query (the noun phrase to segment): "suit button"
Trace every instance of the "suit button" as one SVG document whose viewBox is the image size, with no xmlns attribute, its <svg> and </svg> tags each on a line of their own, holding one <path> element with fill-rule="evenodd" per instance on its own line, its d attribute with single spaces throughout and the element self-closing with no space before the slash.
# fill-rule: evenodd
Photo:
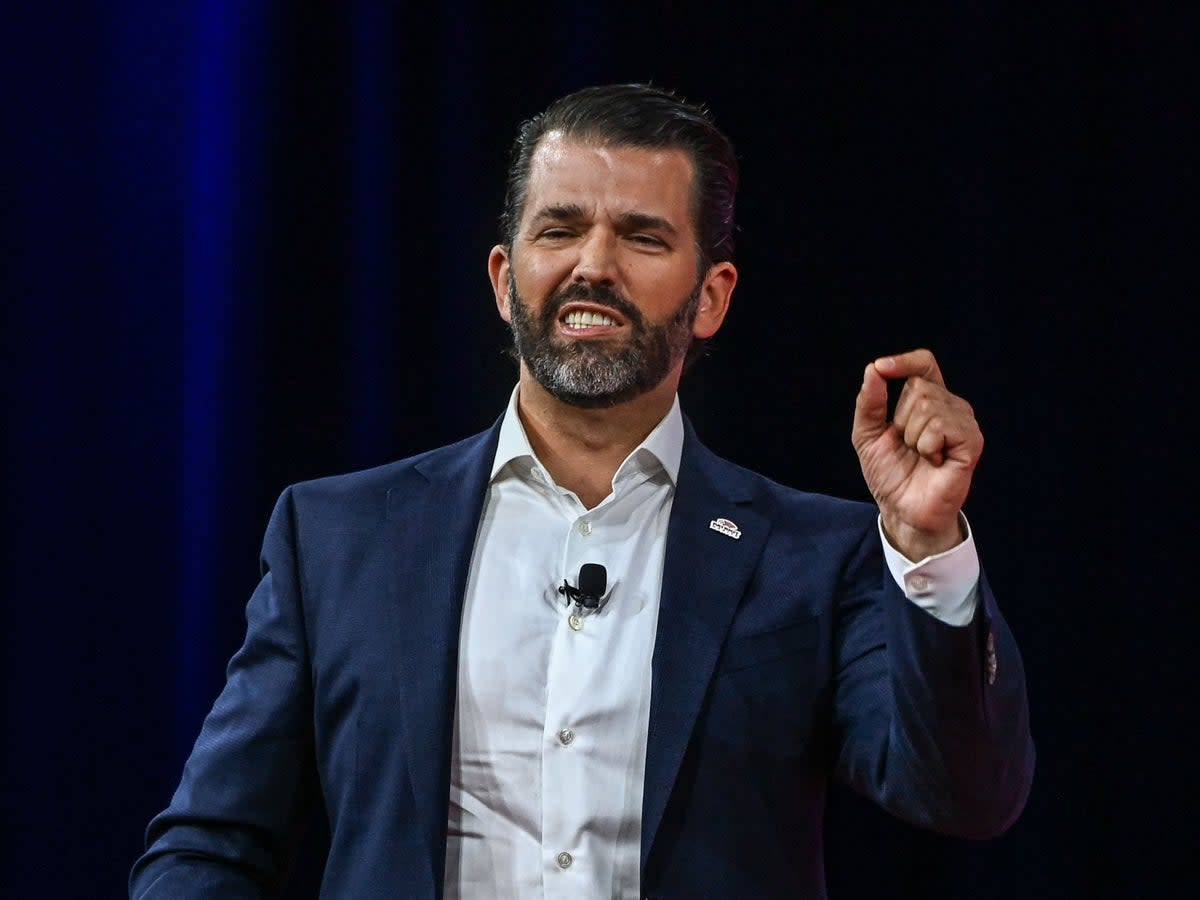
<svg viewBox="0 0 1200 900">
<path fill-rule="evenodd" d="M 556 862 L 559 868 L 564 870 L 570 867 L 573 862 L 573 858 L 571 854 L 564 851 L 557 854 Z"/>
</svg>

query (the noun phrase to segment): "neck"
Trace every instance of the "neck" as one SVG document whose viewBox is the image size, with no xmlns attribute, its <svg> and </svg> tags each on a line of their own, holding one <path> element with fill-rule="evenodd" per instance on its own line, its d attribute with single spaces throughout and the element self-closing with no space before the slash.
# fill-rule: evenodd
<svg viewBox="0 0 1200 900">
<path fill-rule="evenodd" d="M 668 413 L 674 400 L 680 374 L 678 368 L 655 388 L 633 399 L 609 408 L 585 409 L 565 404 L 544 390 L 522 363 L 518 396 L 518 412 L 532 448 L 557 484 L 574 492 L 588 509 L 595 507 L 611 492 L 612 480 L 618 467 Z"/>
</svg>

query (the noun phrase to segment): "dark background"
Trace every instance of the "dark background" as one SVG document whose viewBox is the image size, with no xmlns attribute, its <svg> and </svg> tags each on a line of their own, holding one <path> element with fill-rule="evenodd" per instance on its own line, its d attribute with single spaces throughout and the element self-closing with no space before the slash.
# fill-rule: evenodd
<svg viewBox="0 0 1200 900">
<path fill-rule="evenodd" d="M 968 507 L 984 563 L 1025 653 L 1040 766 L 1026 813 L 1004 838 L 974 845 L 916 831 L 839 792 L 829 811 L 830 896 L 925 898 L 1168 897 L 1190 895 L 1195 840 L 1192 759 L 1194 599 L 1179 566 L 1194 530 L 1188 373 L 1196 358 L 1185 330 L 1194 301 L 1193 157 L 1183 138 L 1196 109 L 1179 90 L 1196 43 L 1188 24 L 1132 7 L 985 3 L 779 6 L 587 3 L 513 7 L 500 4 L 182 2 L 26 3 L 5 12 L 2 52 L 4 469 L 3 782 L 6 833 L 0 892 L 13 897 L 119 896 L 148 819 L 164 806 L 244 628 L 243 607 L 256 580 L 258 542 L 275 497 L 288 482 L 381 463 L 481 430 L 498 415 L 516 377 L 484 274 L 515 125 L 564 92 L 591 83 L 648 79 L 708 103 L 742 155 L 738 293 L 713 353 L 686 381 L 683 405 L 713 449 L 790 485 L 866 499 L 847 434 L 862 365 L 873 356 L 926 344 L 937 352 L 950 386 L 974 403 L 988 443 Z"/>
</svg>

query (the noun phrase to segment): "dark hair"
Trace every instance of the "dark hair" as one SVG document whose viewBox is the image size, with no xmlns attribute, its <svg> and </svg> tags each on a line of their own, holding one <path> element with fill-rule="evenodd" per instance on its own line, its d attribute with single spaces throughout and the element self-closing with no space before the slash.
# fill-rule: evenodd
<svg viewBox="0 0 1200 900">
<path fill-rule="evenodd" d="M 566 136 L 616 146 L 681 149 L 689 155 L 695 171 L 692 210 L 699 248 L 701 273 L 714 263 L 734 259 L 734 211 L 739 169 L 731 142 L 714 124 L 708 110 L 669 91 L 642 84 L 619 84 L 585 88 L 553 102 L 545 111 L 522 123 L 512 148 L 506 195 L 500 225 L 502 245 L 511 250 L 527 195 L 532 157 L 543 135 L 558 130 Z"/>
</svg>

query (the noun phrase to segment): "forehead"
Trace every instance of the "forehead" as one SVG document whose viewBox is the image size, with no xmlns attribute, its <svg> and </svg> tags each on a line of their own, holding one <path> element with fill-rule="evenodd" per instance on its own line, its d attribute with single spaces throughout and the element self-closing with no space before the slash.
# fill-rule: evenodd
<svg viewBox="0 0 1200 900">
<path fill-rule="evenodd" d="M 522 218 L 524 222 L 546 206 L 577 205 L 598 214 L 643 213 L 664 217 L 681 230 L 690 227 L 694 167 L 687 153 L 679 148 L 649 148 L 596 142 L 564 136 L 560 131 L 550 131 L 539 142 L 531 159 L 530 173 Z"/>
</svg>

